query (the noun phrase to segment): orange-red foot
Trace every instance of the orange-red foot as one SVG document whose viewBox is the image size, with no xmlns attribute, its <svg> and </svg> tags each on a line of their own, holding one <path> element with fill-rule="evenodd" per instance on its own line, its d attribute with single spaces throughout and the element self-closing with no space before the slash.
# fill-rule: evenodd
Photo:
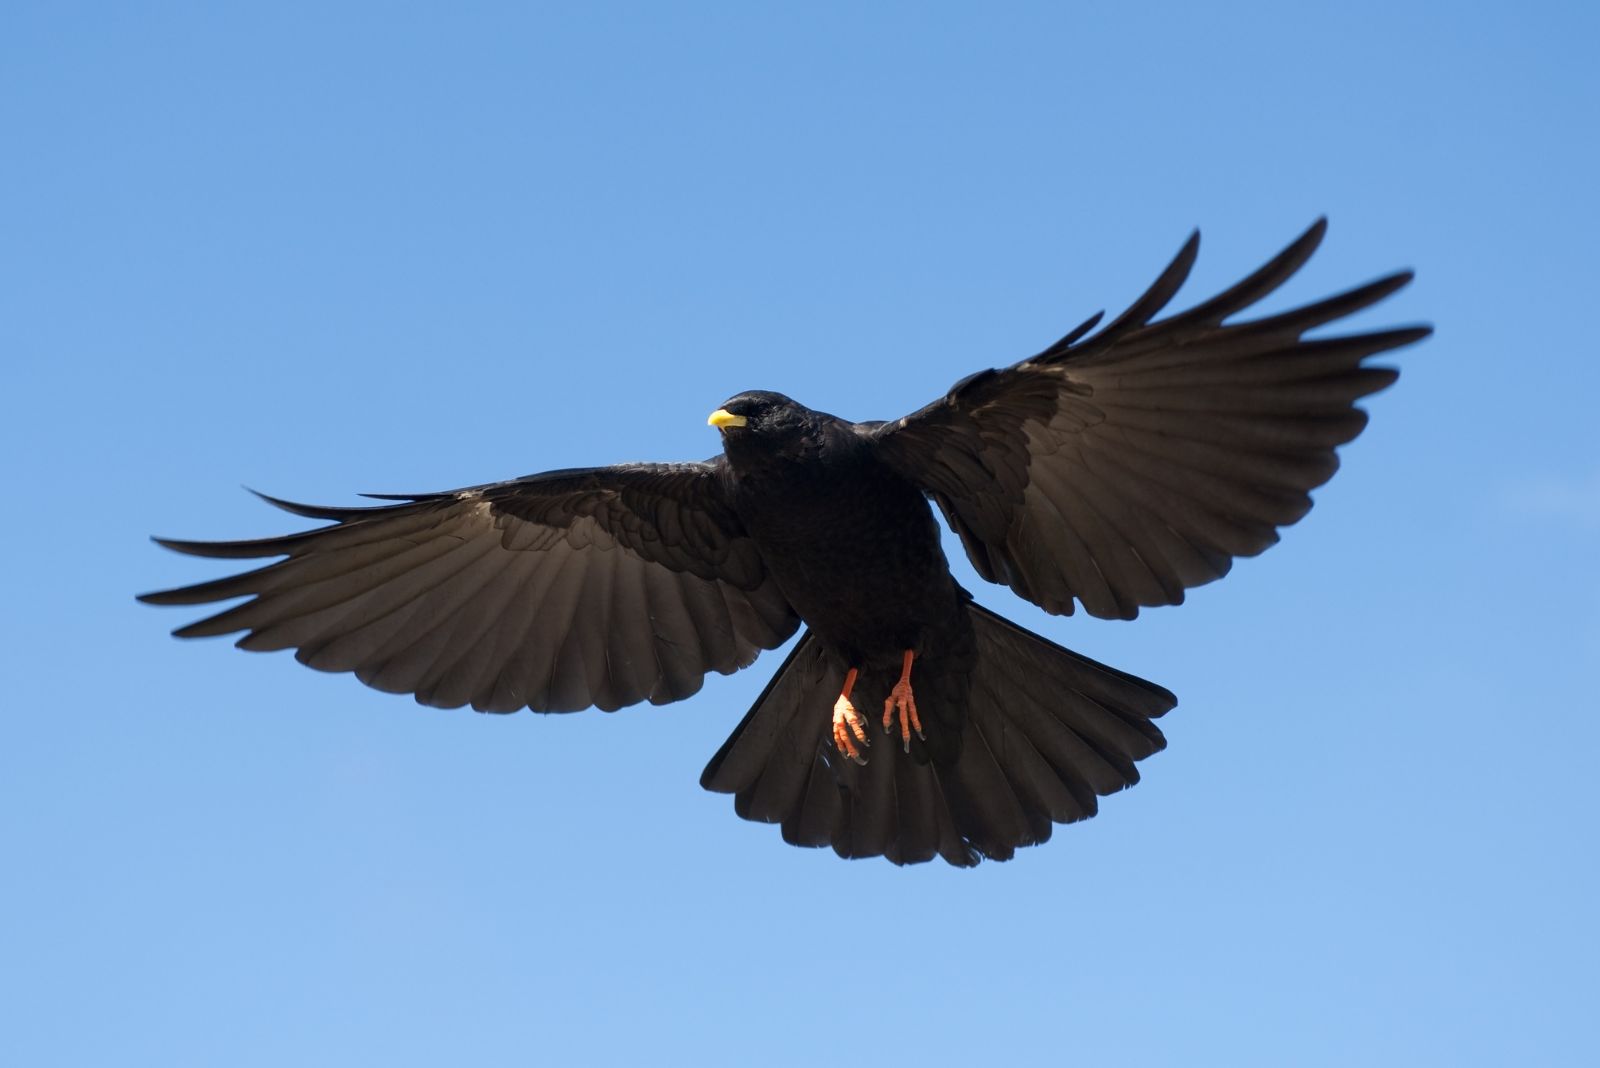
<svg viewBox="0 0 1600 1068">
<path fill-rule="evenodd" d="M 898 714 L 899 728 L 904 751 L 910 753 L 910 738 L 913 730 L 919 739 L 925 739 L 915 702 L 910 680 L 914 654 L 913 650 L 905 650 L 903 657 L 903 668 L 901 677 L 892 690 L 885 702 L 883 717 L 884 730 L 890 731 L 896 714 Z"/>
<path fill-rule="evenodd" d="M 839 752 L 859 765 L 865 765 L 866 759 L 860 750 L 870 746 L 865 721 L 849 699 L 857 674 L 857 669 L 851 668 L 848 672 L 840 695 L 834 705 L 832 723 L 833 742 Z"/>
</svg>

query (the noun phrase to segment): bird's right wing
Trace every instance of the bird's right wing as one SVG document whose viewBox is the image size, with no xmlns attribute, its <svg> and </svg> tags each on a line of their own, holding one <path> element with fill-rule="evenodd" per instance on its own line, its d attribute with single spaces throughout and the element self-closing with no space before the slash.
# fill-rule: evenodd
<svg viewBox="0 0 1600 1068">
<path fill-rule="evenodd" d="M 933 497 L 961 539 L 977 572 L 1054 613 L 1071 613 L 1075 600 L 1096 617 L 1133 618 L 1142 606 L 1180 603 L 1186 589 L 1226 575 L 1235 557 L 1258 554 L 1277 540 L 1277 528 L 1296 522 L 1312 505 L 1307 491 L 1325 482 L 1339 465 L 1334 449 L 1356 437 L 1367 420 L 1354 401 L 1395 381 L 1393 369 L 1363 365 L 1367 357 L 1417 341 L 1430 332 L 1422 326 L 1307 340 L 1304 333 L 1364 309 L 1408 283 L 1406 271 L 1291 311 L 1245 322 L 1227 322 L 1277 289 L 1307 261 L 1325 233 L 1321 220 L 1271 262 L 1220 295 L 1180 314 L 1152 322 L 1185 280 L 1198 252 L 1197 234 L 1143 297 L 1111 324 L 1092 334 L 1098 315 L 1042 353 L 1011 367 L 974 374 L 924 410 L 869 430 L 886 462 Z"/>
<path fill-rule="evenodd" d="M 732 672 L 788 639 L 799 621 L 766 572 L 762 557 L 723 498 L 717 461 L 700 464 L 640 464 L 555 472 L 454 492 L 391 499 L 405 503 L 363 508 L 322 508 L 266 499 L 295 514 L 334 522 L 318 529 L 257 541 L 203 542 L 157 539 L 168 548 L 197 556 L 285 559 L 243 574 L 141 597 L 147 604 L 186 605 L 250 597 L 242 604 L 175 631 L 182 638 L 246 632 L 237 644 L 249 650 L 297 649 L 297 659 L 322 671 L 351 672 L 376 689 L 415 694 L 419 702 L 448 708 L 469 704 L 482 711 L 614 709 L 644 700 L 661 705 L 698 692 L 707 671 Z"/>
</svg>

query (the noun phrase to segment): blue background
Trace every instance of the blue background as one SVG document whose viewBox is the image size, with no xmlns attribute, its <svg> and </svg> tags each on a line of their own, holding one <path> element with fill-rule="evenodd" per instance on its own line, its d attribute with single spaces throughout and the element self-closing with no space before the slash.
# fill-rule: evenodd
<svg viewBox="0 0 1600 1068">
<path fill-rule="evenodd" d="M 1600 463 L 1595 430 L 1597 10 L 1590 4 L 553 5 L 12 3 L 0 19 L 0 345 L 5 355 L 3 881 L 0 885 L 0 1059 L 9 1064 L 876 1063 L 1595 1064 Z M 1311 299 L 1409 265 L 1419 281 L 1358 325 L 1435 322 L 1437 337 L 1396 357 L 1405 370 L 1310 516 L 1261 559 L 1132 624 L 1047 617 L 993 586 L 980 599 L 1058 641 L 1167 685 L 1182 698 L 1142 785 L 1009 864 L 905 869 L 790 848 L 695 780 L 777 663 L 776 655 L 677 706 L 551 717 L 437 711 L 220 642 L 179 644 L 165 632 L 196 614 L 136 606 L 131 595 L 226 570 L 159 551 L 144 536 L 246 538 L 295 528 L 235 487 L 341 504 L 355 491 L 436 490 L 557 467 L 714 453 L 705 413 L 736 390 L 772 387 L 849 418 L 891 417 L 923 404 L 969 371 L 1027 356 L 1100 307 L 1125 307 L 1198 224 L 1206 238 L 1184 307 L 1254 268 L 1323 212 L 1333 221 L 1324 251 L 1268 308 Z"/>
</svg>

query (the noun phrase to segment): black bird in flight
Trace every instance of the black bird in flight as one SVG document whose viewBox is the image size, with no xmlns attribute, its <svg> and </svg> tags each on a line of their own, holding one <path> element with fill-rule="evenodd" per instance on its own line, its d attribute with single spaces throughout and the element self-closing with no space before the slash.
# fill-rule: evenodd
<svg viewBox="0 0 1600 1068">
<path fill-rule="evenodd" d="M 156 540 L 179 553 L 222 558 L 285 558 L 246 573 L 141 597 L 159 606 L 250 599 L 174 633 L 185 638 L 242 632 L 245 650 L 295 649 L 299 661 L 432 706 L 555 712 L 679 701 L 698 691 L 708 670 L 731 673 L 808 629 L 700 779 L 706 789 L 733 794 L 741 818 L 780 824 L 785 841 L 905 864 L 940 858 L 963 867 L 1048 840 L 1053 826 L 1094 816 L 1098 798 L 1138 782 L 1137 762 L 1166 744 L 1154 721 L 1177 703 L 1166 689 L 1071 652 L 980 607 L 950 575 L 932 505 L 956 533 L 977 572 L 1050 612 L 1132 620 L 1141 607 L 1181 603 L 1185 590 L 1226 575 L 1234 558 L 1258 554 L 1312 507 L 1307 491 L 1327 481 L 1368 416 L 1353 402 L 1394 382 L 1398 373 L 1362 361 L 1429 335 L 1421 326 L 1305 340 L 1305 333 L 1368 307 L 1410 282 L 1403 271 L 1304 307 L 1244 322 L 1228 321 L 1272 293 L 1307 261 L 1325 234 L 1322 219 L 1256 273 L 1190 310 L 1157 320 L 1196 261 L 1198 233 L 1129 310 L 1098 331 L 1099 314 L 1032 358 L 969 376 L 923 410 L 889 422 L 850 423 L 769 391 L 739 393 L 710 414 L 724 453 L 704 463 L 636 464 L 558 471 L 364 508 L 316 507 L 265 498 L 285 511 L 331 524 L 273 539 L 223 542 Z"/>
</svg>

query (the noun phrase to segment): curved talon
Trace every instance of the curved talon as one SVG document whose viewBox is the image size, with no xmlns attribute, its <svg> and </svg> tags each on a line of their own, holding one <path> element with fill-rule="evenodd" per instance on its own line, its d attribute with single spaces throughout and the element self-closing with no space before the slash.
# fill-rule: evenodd
<svg viewBox="0 0 1600 1068">
<path fill-rule="evenodd" d="M 910 753 L 910 738 L 913 730 L 919 739 L 926 740 L 916 707 L 912 690 L 908 681 L 902 681 L 895 686 L 885 703 L 883 724 L 886 731 L 892 730 L 893 717 L 898 713 L 900 734 L 904 752 Z"/>
<path fill-rule="evenodd" d="M 857 677 L 857 668 L 850 668 L 847 673 L 839 696 L 834 705 L 832 724 L 833 741 L 836 749 L 858 765 L 865 765 L 866 761 L 856 743 L 860 743 L 861 747 L 870 747 L 865 722 L 848 698 L 852 690 Z"/>
<path fill-rule="evenodd" d="M 903 668 L 901 677 L 884 703 L 883 726 L 886 732 L 891 730 L 894 717 L 898 712 L 900 732 L 904 752 L 910 753 L 910 737 L 913 729 L 920 740 L 926 740 L 918 714 L 910 681 L 910 677 L 915 651 L 905 650 L 903 658 Z"/>
<path fill-rule="evenodd" d="M 863 718 L 846 696 L 841 695 L 834 705 L 832 731 L 835 748 L 842 754 L 859 765 L 866 765 L 866 760 L 857 744 L 863 747 L 871 747 Z"/>
</svg>

